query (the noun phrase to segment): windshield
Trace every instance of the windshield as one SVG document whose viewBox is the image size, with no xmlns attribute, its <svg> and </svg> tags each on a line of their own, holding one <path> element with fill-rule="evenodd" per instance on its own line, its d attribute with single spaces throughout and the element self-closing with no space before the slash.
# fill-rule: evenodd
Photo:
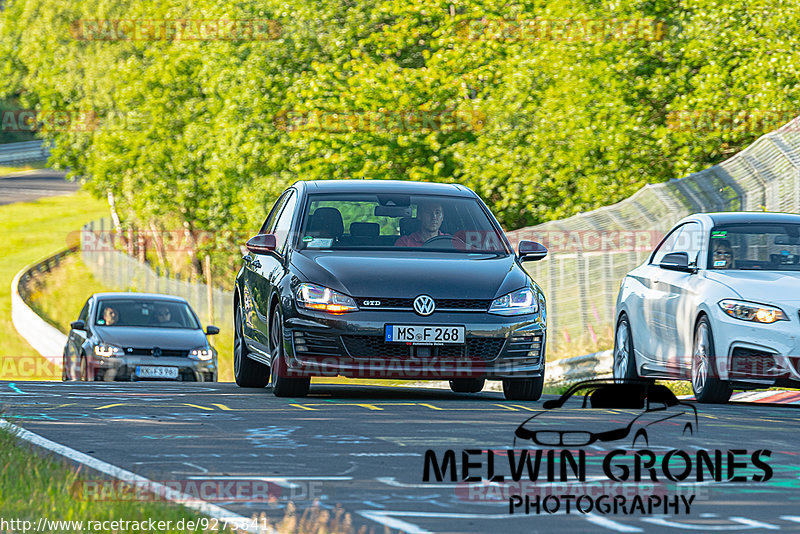
<svg viewBox="0 0 800 534">
<path fill-rule="evenodd" d="M 178 302 L 128 299 L 112 299 L 99 302 L 96 314 L 95 325 L 109 327 L 113 326 L 130 327 L 199 329 L 200 326 L 190 308 L 186 303 Z"/>
<path fill-rule="evenodd" d="M 370 194 L 333 194 L 329 195 L 311 195 L 302 223 L 300 249 L 428 250 L 461 253 L 510 253 L 503 240 L 476 199 L 470 198 L 426 195 Z"/>
<path fill-rule="evenodd" d="M 794 224 L 740 224 L 719 226 L 713 229 L 711 233 L 708 263 L 709 269 L 722 270 L 761 270 L 800 271 L 800 225 Z"/>
</svg>

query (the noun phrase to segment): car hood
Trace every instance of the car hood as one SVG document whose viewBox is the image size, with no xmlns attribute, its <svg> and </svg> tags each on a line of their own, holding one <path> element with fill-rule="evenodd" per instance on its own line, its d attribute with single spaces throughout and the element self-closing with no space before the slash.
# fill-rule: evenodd
<svg viewBox="0 0 800 534">
<path fill-rule="evenodd" d="M 728 287 L 742 299 L 766 304 L 773 303 L 800 303 L 800 272 L 742 270 L 730 271 L 707 271 L 706 278 L 718 282 Z"/>
<path fill-rule="evenodd" d="M 97 335 L 101 342 L 123 347 L 139 347 L 144 348 L 159 347 L 163 349 L 192 349 L 207 345 L 207 340 L 203 331 L 198 329 L 161 328 L 145 327 L 111 327 L 95 326 Z"/>
<path fill-rule="evenodd" d="M 514 255 L 498 256 L 491 254 L 469 254 L 425 252 L 413 256 L 406 251 L 334 251 L 302 251 L 292 255 L 292 262 L 307 280 L 354 296 L 363 297 L 405 298 L 422 294 L 427 294 L 435 298 L 493 299 L 520 288 L 528 284 L 528 276 L 518 264 Z"/>
</svg>

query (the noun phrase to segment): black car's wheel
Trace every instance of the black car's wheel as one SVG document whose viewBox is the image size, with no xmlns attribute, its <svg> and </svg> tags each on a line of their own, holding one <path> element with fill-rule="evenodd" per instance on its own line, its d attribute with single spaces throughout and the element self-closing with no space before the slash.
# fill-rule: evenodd
<svg viewBox="0 0 800 534">
<path fill-rule="evenodd" d="M 544 379 L 544 368 L 541 376 L 534 378 L 504 379 L 502 381 L 504 396 L 506 400 L 525 401 L 535 401 L 539 400 L 542 394 Z"/>
<path fill-rule="evenodd" d="M 691 373 L 691 381 L 694 394 L 698 402 L 707 403 L 726 403 L 730 398 L 732 390 L 728 381 L 720 379 L 717 375 L 716 369 L 715 354 L 712 331 L 707 317 L 703 316 L 699 320 L 695 329 Z"/>
<path fill-rule="evenodd" d="M 68 361 L 66 349 L 65 350 L 62 355 L 62 381 L 66 381 L 70 380 L 70 378 L 68 374 Z"/>
<path fill-rule="evenodd" d="M 234 376 L 236 384 L 241 387 L 256 388 L 263 388 L 268 384 L 270 377 L 270 368 L 267 366 L 248 357 L 248 351 L 243 334 L 243 323 L 241 314 L 241 310 L 237 304 L 235 312 L 234 323 Z"/>
<path fill-rule="evenodd" d="M 479 378 L 466 378 L 464 379 L 454 379 L 449 381 L 450 388 L 453 392 L 460 393 L 476 393 L 481 391 L 485 384 L 485 379 Z"/>
<path fill-rule="evenodd" d="M 653 382 L 653 379 L 640 378 L 636 368 L 632 333 L 628 319 L 626 315 L 622 314 L 617 324 L 615 335 L 613 357 L 613 377 L 617 380 L 630 380 L 634 379 Z"/>
<path fill-rule="evenodd" d="M 88 364 L 88 359 L 86 355 L 82 353 L 80 361 L 80 381 L 94 381 L 95 379 L 94 373 Z"/>
<path fill-rule="evenodd" d="M 270 326 L 270 346 L 272 353 L 272 364 L 271 375 L 274 395 L 278 397 L 303 397 L 308 394 L 310 386 L 310 377 L 288 377 L 288 372 L 286 365 L 283 349 L 283 329 L 282 316 L 279 307 L 276 308 L 272 315 Z"/>
</svg>

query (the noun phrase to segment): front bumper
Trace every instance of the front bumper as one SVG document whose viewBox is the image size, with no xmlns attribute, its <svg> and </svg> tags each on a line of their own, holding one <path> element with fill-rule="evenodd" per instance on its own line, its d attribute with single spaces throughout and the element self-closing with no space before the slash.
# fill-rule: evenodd
<svg viewBox="0 0 800 534">
<path fill-rule="evenodd" d="M 739 320 L 729 316 L 720 310 L 715 310 L 712 328 L 715 344 L 716 354 L 726 356 L 717 358 L 717 371 L 721 379 L 756 384 L 781 384 L 800 381 L 800 326 L 798 322 L 798 310 L 782 307 L 790 319 L 769 324 L 763 324 Z"/>
<path fill-rule="evenodd" d="M 170 380 L 161 378 L 141 378 L 136 376 L 136 366 L 169 367 L 177 367 L 179 376 L 174 381 L 208 382 L 217 380 L 217 370 L 216 357 L 206 361 L 193 360 L 187 357 L 126 356 L 114 358 L 103 358 L 93 357 L 89 359 L 88 363 L 94 371 L 95 379 L 109 381 Z"/>
<path fill-rule="evenodd" d="M 543 376 L 545 362 L 545 325 L 538 315 L 507 317 L 478 312 L 437 312 L 425 318 L 412 312 L 367 310 L 338 315 L 304 311 L 286 319 L 284 326 L 284 350 L 289 376 L 342 376 L 356 378 L 380 378 L 430 380 L 445 380 L 461 378 L 531 378 Z M 384 338 L 385 326 L 390 324 L 444 326 L 464 325 L 466 332 L 466 343 L 462 345 L 444 345 L 421 347 L 403 343 L 385 343 Z"/>
</svg>

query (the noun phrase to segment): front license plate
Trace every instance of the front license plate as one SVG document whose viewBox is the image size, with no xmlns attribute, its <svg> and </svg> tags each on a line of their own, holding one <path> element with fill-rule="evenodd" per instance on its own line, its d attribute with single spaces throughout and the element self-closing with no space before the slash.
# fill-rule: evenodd
<svg viewBox="0 0 800 534">
<path fill-rule="evenodd" d="M 178 376 L 178 367 L 150 366 L 137 366 L 135 370 L 135 375 L 140 378 L 157 378 L 176 379 Z"/>
<path fill-rule="evenodd" d="M 385 342 L 393 342 L 410 343 L 416 345 L 465 344 L 465 326 L 439 326 L 417 325 L 385 325 Z"/>
</svg>

